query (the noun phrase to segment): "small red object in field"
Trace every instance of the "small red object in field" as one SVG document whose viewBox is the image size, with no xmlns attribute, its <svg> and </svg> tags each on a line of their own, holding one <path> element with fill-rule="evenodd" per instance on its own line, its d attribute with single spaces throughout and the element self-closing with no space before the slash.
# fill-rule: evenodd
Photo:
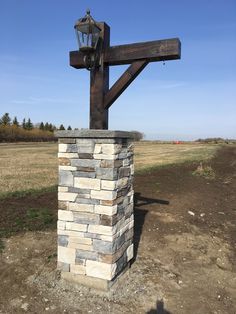
<svg viewBox="0 0 236 314">
<path fill-rule="evenodd" d="M 174 144 L 181 144 L 181 142 L 179 141 L 174 141 Z"/>
</svg>

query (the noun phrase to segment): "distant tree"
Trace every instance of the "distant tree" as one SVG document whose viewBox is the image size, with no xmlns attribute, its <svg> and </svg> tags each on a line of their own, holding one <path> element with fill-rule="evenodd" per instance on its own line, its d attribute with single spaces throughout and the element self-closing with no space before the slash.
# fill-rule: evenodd
<svg viewBox="0 0 236 314">
<path fill-rule="evenodd" d="M 16 116 L 15 116 L 12 123 L 14 125 L 17 127 L 19 127 L 19 123 Z"/>
<path fill-rule="evenodd" d="M 25 129 L 26 129 L 26 119 L 24 118 L 22 122 L 22 128 Z"/>
<path fill-rule="evenodd" d="M 9 115 L 9 113 L 5 113 L 1 118 L 0 121 L 0 125 L 5 125 L 3 126 L 10 125 L 11 121 L 11 119 Z"/>
<path fill-rule="evenodd" d="M 33 125 L 30 118 L 29 118 L 25 124 L 25 128 L 28 130 L 32 130 L 33 129 Z"/>
<path fill-rule="evenodd" d="M 48 130 L 51 132 L 53 132 L 53 126 L 51 122 L 48 127 Z"/>
<path fill-rule="evenodd" d="M 132 131 L 133 135 L 134 141 L 139 141 L 143 139 L 145 135 L 143 135 L 145 134 L 138 131 Z"/>
<path fill-rule="evenodd" d="M 42 121 L 39 126 L 40 131 L 41 130 L 44 130 L 45 128 L 44 123 Z"/>
<path fill-rule="evenodd" d="M 72 130 L 71 126 L 69 125 L 67 129 L 68 130 Z"/>
<path fill-rule="evenodd" d="M 49 129 L 49 124 L 50 123 L 46 122 L 44 128 L 44 130 L 48 131 Z"/>
<path fill-rule="evenodd" d="M 59 128 L 59 130 L 65 130 L 65 128 L 63 124 L 61 124 Z"/>
</svg>

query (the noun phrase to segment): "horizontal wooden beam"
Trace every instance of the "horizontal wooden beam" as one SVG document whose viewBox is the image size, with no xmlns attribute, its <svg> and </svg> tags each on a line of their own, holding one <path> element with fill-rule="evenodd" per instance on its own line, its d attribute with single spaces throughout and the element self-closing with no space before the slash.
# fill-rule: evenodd
<svg viewBox="0 0 236 314">
<path fill-rule="evenodd" d="M 137 61 L 134 61 L 129 67 L 114 84 L 105 95 L 104 100 L 104 109 L 108 109 L 114 102 L 123 92 L 132 82 L 146 66 L 149 63 L 145 60 L 141 60 Z"/>
<path fill-rule="evenodd" d="M 155 41 L 135 43 L 131 44 L 115 46 L 109 47 L 105 52 L 104 59 L 104 63 L 108 65 L 116 65 L 129 64 L 135 61 L 140 60 L 146 60 L 149 62 L 180 59 L 181 55 L 181 44 L 178 38 L 173 39 L 159 40 Z M 77 51 L 70 51 L 70 65 L 75 68 L 79 69 L 86 68 L 84 61 L 84 56 L 81 52 Z"/>
</svg>

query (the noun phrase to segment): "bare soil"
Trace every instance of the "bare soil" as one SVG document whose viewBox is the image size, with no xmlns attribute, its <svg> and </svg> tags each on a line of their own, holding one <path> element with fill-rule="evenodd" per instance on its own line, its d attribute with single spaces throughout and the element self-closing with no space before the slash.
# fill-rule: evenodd
<svg viewBox="0 0 236 314">
<path fill-rule="evenodd" d="M 206 163 L 213 168 L 215 179 L 193 175 L 199 163 L 194 162 L 160 168 L 135 176 L 135 258 L 129 270 L 118 281 L 108 294 L 78 286 L 72 286 L 60 279 L 60 274 L 56 269 L 56 232 L 57 194 L 53 193 L 0 200 L 0 235 L 5 236 L 3 243 L 4 248 L 0 257 L 0 313 L 110 313 L 189 314 L 236 314 L 236 160 L 236 146 L 224 146 L 218 152 L 215 158 Z M 43 211 L 40 215 L 35 214 L 35 209 Z"/>
</svg>

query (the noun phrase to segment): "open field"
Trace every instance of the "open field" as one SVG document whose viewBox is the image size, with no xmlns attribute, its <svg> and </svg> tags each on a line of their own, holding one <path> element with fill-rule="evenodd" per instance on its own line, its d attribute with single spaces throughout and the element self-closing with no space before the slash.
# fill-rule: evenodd
<svg viewBox="0 0 236 314">
<path fill-rule="evenodd" d="M 57 185 L 57 144 L 53 143 L 18 143 L 16 144 L 0 144 L 0 195 L 12 192 L 30 190 L 36 190 Z M 140 142 L 135 144 L 135 168 L 136 172 L 154 166 L 160 166 L 188 161 L 200 161 L 212 158 L 219 146 L 212 144 L 183 144 L 179 145 L 169 144 L 160 144 L 153 142 Z"/>
<path fill-rule="evenodd" d="M 83 314 L 92 313 L 131 314 L 236 314 L 236 308 L 236 193 L 236 145 L 217 146 L 211 145 L 181 145 L 145 143 L 139 143 L 136 147 L 136 170 L 134 186 L 135 195 L 134 218 L 135 216 L 134 235 L 135 256 L 131 267 L 108 293 L 103 293 L 80 286 L 72 286 L 60 279 L 60 273 L 56 271 L 57 249 L 56 223 L 57 219 L 57 191 L 52 190 L 15 197 L 9 194 L 4 198 L 0 198 L 0 255 L 0 313 L 26 313 Z M 26 155 L 35 154 L 34 159 L 25 164 L 25 177 L 27 181 L 27 165 L 37 165 L 37 157 L 43 165 L 42 159 L 51 158 L 50 169 L 56 173 L 56 145 L 42 144 L 35 149 L 33 144 L 32 150 L 28 150 Z M 31 143 L 21 147 L 22 159 L 27 146 Z M 47 166 L 43 175 L 47 181 Z M 18 182 L 11 173 L 12 182 Z M 143 169 L 143 164 L 148 164 L 149 168 Z M 200 168 L 199 160 L 205 160 Z M 160 162 L 161 167 L 152 167 Z M 55 184 L 57 174 L 51 182 Z M 8 157 L 11 151 L 12 147 L 8 150 Z"/>
<path fill-rule="evenodd" d="M 220 145 L 212 144 L 208 144 L 208 145 L 192 143 L 186 144 L 160 144 L 156 142 L 150 142 L 144 141 L 136 143 L 135 150 L 135 169 L 138 171 L 149 168 L 157 166 L 164 166 L 172 164 L 176 164 L 185 162 L 202 161 L 212 158 L 216 152 Z"/>
</svg>

